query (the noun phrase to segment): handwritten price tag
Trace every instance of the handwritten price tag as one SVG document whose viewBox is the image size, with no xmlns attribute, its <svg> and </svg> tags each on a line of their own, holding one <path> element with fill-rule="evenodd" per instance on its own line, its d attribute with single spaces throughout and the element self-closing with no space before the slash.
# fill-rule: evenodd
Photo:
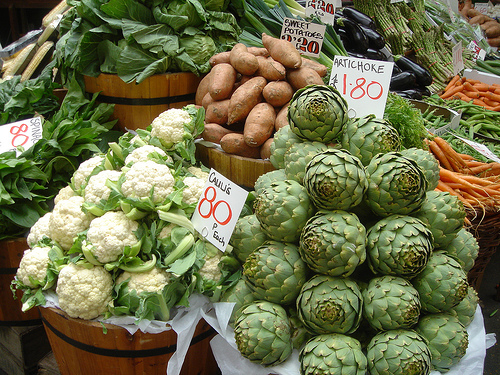
<svg viewBox="0 0 500 375">
<path fill-rule="evenodd" d="M 495 154 L 486 146 L 482 144 L 466 139 L 456 135 L 453 136 L 455 136 L 486 157 L 496 162 L 500 162 L 500 158 Z"/>
<path fill-rule="evenodd" d="M 0 126 L 0 152 L 4 152 L 16 150 L 18 155 L 22 153 L 16 148 L 20 146 L 25 150 L 30 147 L 40 139 L 42 138 L 42 121 L 40 117 L 36 117 L 34 118 L 28 119 L 4 125 Z"/>
<path fill-rule="evenodd" d="M 454 75 L 456 75 L 461 72 L 464 68 L 463 54 L 463 50 L 462 45 L 460 40 L 458 43 L 453 46 L 452 51 Z"/>
<path fill-rule="evenodd" d="M 486 55 L 486 51 L 481 48 L 480 47 L 475 41 L 471 41 L 467 46 L 467 49 L 473 52 L 473 60 L 475 61 L 479 59 L 484 61 L 484 59 Z"/>
<path fill-rule="evenodd" d="M 359 117 L 370 114 L 373 114 L 378 117 L 383 116 L 388 93 L 393 66 L 393 62 L 354 58 L 354 57 L 335 56 L 334 59 L 329 84 L 337 89 L 347 102 L 350 109 L 355 110 L 355 117 Z"/>
<path fill-rule="evenodd" d="M 328 24 L 333 24 L 334 19 L 334 15 L 336 8 L 342 7 L 342 2 L 338 0 L 307 0 L 305 8 L 305 13 L 306 17 L 318 17 L 323 23 Z"/>
<path fill-rule="evenodd" d="M 324 38 L 326 27 L 326 25 L 319 24 L 291 18 L 285 18 L 282 27 L 280 38 L 287 40 L 292 43 L 301 54 L 316 57 L 320 54 Z"/>
<path fill-rule="evenodd" d="M 248 194 L 246 190 L 242 188 L 211 168 L 208 179 L 195 211 L 191 219 L 196 230 L 206 239 L 220 250 L 225 251 Z"/>
</svg>

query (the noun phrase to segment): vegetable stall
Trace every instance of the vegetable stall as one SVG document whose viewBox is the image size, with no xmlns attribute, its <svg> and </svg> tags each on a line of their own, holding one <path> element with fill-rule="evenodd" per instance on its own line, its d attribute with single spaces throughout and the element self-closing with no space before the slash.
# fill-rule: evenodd
<svg viewBox="0 0 500 375">
<path fill-rule="evenodd" d="M 332 7 L 325 22 L 325 11 L 294 0 L 202 1 L 63 0 L 42 25 L 42 32 L 5 60 L 0 88 L 1 123 L 21 131 L 29 119 L 39 119 L 41 137 L 24 149 L 22 145 L 2 153 L 2 238 L 22 242 L 18 263 L 9 278 L 8 298 L 15 301 L 17 313 L 40 315 L 61 374 L 112 372 L 186 374 L 320 374 L 343 373 L 379 375 L 465 373 L 484 361 L 485 339 L 475 348 L 482 321 L 479 292 L 485 268 L 500 243 L 498 139 L 499 135 L 500 83 L 495 74 L 500 56 L 468 18 L 439 0 L 363 1 Z M 283 29 L 286 23 L 289 33 L 320 26 L 322 46 L 315 54 L 300 48 Z M 345 66 L 368 67 L 381 76 L 352 78 Z M 34 58 L 47 40 L 52 42 L 48 60 Z M 229 239 L 221 235 L 229 220 L 234 220 Z M 210 227 L 200 228 L 200 217 L 212 220 Z M 215 198 L 232 194 L 242 203 Z M 367 97 L 376 103 L 361 105 Z"/>
</svg>

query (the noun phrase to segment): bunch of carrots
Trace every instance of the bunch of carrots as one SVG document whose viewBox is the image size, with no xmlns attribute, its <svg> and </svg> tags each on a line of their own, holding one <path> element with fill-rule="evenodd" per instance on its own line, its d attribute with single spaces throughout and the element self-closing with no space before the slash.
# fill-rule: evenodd
<svg viewBox="0 0 500 375">
<path fill-rule="evenodd" d="M 449 143 L 440 137 L 436 137 L 431 140 L 426 140 L 430 151 L 434 154 L 440 165 L 440 179 L 437 190 L 449 193 L 456 196 L 463 202 L 464 206 L 475 211 L 479 209 L 484 211 L 489 210 L 496 210 L 500 209 L 500 163 L 493 162 L 489 163 L 481 162 L 476 160 L 470 155 L 459 153 L 452 148 Z"/>
<path fill-rule="evenodd" d="M 471 102 L 487 109 L 495 111 L 500 111 L 500 84 L 489 84 L 476 80 L 456 75 L 449 82 L 439 97 L 443 99 L 460 99 L 467 102 Z"/>
</svg>

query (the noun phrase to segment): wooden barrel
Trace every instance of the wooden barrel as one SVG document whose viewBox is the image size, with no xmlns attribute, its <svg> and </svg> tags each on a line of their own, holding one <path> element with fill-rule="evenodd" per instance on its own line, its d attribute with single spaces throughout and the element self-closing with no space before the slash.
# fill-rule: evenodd
<svg viewBox="0 0 500 375">
<path fill-rule="evenodd" d="M 173 355 L 176 349 L 177 334 L 172 330 L 156 334 L 144 333 L 139 330 L 132 336 L 125 328 L 114 325 L 97 322 L 71 318 L 60 309 L 52 308 L 40 308 L 42 315 L 42 320 L 61 374 L 66 375 L 111 374 L 129 375 L 134 374 L 165 375 L 169 358 Z M 215 375 L 220 373 L 210 348 L 210 340 L 217 333 L 202 319 L 197 326 L 181 371 L 181 375 Z"/>
<path fill-rule="evenodd" d="M 11 290 L 10 285 L 16 273 L 24 252 L 28 247 L 25 237 L 16 239 L 0 241 L 0 326 L 20 326 L 39 325 L 41 324 L 39 308 L 32 308 L 26 312 L 22 312 L 22 301 L 21 303 L 22 292 L 18 290 L 16 293 L 17 298 L 15 300 Z"/>
<path fill-rule="evenodd" d="M 190 72 L 182 72 L 180 73 L 169 73 L 150 76 L 140 83 L 126 83 L 116 75 L 110 74 L 101 74 L 97 77 L 84 76 L 85 89 L 87 93 L 99 93 L 98 102 L 115 104 L 113 116 L 117 120 L 117 126 L 121 131 L 132 130 L 139 128 L 144 129 L 161 113 L 170 108 L 181 108 L 194 102 L 196 91 L 201 78 Z"/>
</svg>

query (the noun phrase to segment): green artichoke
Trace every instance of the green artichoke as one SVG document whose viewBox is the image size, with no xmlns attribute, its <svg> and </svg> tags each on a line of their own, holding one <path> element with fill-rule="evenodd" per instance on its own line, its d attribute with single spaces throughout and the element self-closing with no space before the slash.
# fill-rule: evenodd
<svg viewBox="0 0 500 375">
<path fill-rule="evenodd" d="M 333 276 L 347 276 L 351 275 L 357 266 L 365 261 L 366 257 L 366 230 L 355 214 L 348 212 L 339 210 L 329 211 L 321 210 L 308 220 L 301 233 L 299 241 L 299 251 L 302 258 L 310 268 L 317 273 Z"/>
<path fill-rule="evenodd" d="M 440 177 L 440 173 L 439 164 L 435 156 L 430 152 L 426 150 L 419 148 L 413 147 L 399 151 L 402 155 L 415 161 L 422 170 L 424 174 L 428 184 L 427 189 L 429 191 L 434 190 L 438 185 Z"/>
<path fill-rule="evenodd" d="M 427 264 L 423 270 L 412 279 L 412 283 L 419 293 L 420 299 L 422 306 L 422 310 L 430 313 L 447 312 L 462 301 L 467 295 L 469 286 L 467 280 L 467 276 L 458 262 L 453 258 L 442 251 L 434 251 Z"/>
<path fill-rule="evenodd" d="M 231 302 L 235 303 L 233 310 L 231 315 L 230 322 L 234 322 L 235 318 L 239 312 L 241 307 L 255 301 L 255 297 L 252 293 L 252 291 L 249 286 L 244 279 L 245 278 L 240 278 L 237 283 L 229 288 L 221 295 L 220 302 Z"/>
<path fill-rule="evenodd" d="M 467 294 L 463 300 L 457 305 L 452 308 L 447 312 L 457 317 L 462 324 L 467 328 L 473 320 L 476 312 L 477 307 L 479 303 L 479 297 L 477 291 L 473 287 L 469 285 Z"/>
<path fill-rule="evenodd" d="M 294 302 L 307 278 L 308 274 L 308 269 L 305 263 L 301 258 L 297 246 L 292 243 L 285 243 L 271 240 L 256 248 L 253 252 L 249 254 L 243 265 L 243 273 L 250 288 L 258 300 L 263 300 L 284 305 Z"/>
<path fill-rule="evenodd" d="M 314 213 L 315 209 L 304 186 L 293 180 L 283 180 L 281 181 L 276 181 L 262 188 L 256 196 L 253 206 L 254 212 L 264 231 L 270 239 L 278 241 L 294 243 L 298 241 L 303 227 L 307 221 Z"/>
<path fill-rule="evenodd" d="M 400 329 L 381 332 L 374 336 L 367 347 L 367 357 L 369 373 L 372 375 L 428 375 L 431 370 L 431 352 L 424 338 L 412 330 Z"/>
<path fill-rule="evenodd" d="M 301 138 L 324 143 L 329 143 L 339 136 L 344 126 L 348 120 L 348 106 L 346 101 L 340 94 L 337 89 L 332 86 L 326 85 L 309 85 L 296 91 L 290 101 L 288 112 L 288 121 L 292 131 Z"/>
<path fill-rule="evenodd" d="M 369 229 L 367 233 L 367 246 L 366 244 L 368 264 L 374 273 L 398 276 L 410 279 L 423 270 L 426 265 L 433 250 L 433 237 L 431 232 L 423 222 L 416 218 L 406 215 L 392 215 L 380 220 Z"/>
<path fill-rule="evenodd" d="M 254 190 L 256 194 L 258 194 L 262 188 L 266 186 L 275 181 L 279 181 L 287 179 L 286 178 L 285 169 L 283 168 L 281 169 L 277 169 L 270 171 L 267 172 L 259 176 L 256 180 L 254 184 Z"/>
<path fill-rule="evenodd" d="M 396 276 L 384 275 L 372 279 L 363 291 L 363 316 L 374 329 L 381 331 L 402 328 L 410 328 L 416 324 L 419 319 L 421 306 L 418 293 L 417 291 L 408 280 Z"/>
<path fill-rule="evenodd" d="M 309 340 L 299 353 L 300 371 L 300 375 L 365 375 L 367 370 L 367 360 L 365 355 L 362 350 L 360 342 L 355 338 L 342 334 L 334 333 L 332 334 L 325 334 L 316 336 Z"/>
<path fill-rule="evenodd" d="M 229 244 L 233 247 L 232 254 L 243 264 L 250 253 L 269 239 L 267 235 L 263 230 L 261 225 L 255 214 L 251 214 L 238 218 L 229 242 Z"/>
<path fill-rule="evenodd" d="M 438 313 L 436 314 L 430 314 L 422 317 L 415 328 L 416 332 L 422 336 L 427 340 L 427 344 L 430 350 L 432 358 L 432 364 L 434 369 L 442 373 L 449 371 L 451 367 L 459 362 L 465 354 L 469 343 L 468 334 L 466 329 L 460 322 L 457 317 L 447 313 Z"/>
<path fill-rule="evenodd" d="M 287 311 L 290 323 L 291 331 L 291 336 L 293 347 L 298 350 L 301 349 L 306 342 L 314 336 L 307 330 L 307 329 L 302 322 L 299 317 L 295 306 L 291 305 L 287 307 Z"/>
<path fill-rule="evenodd" d="M 456 237 L 459 230 L 463 227 L 466 214 L 464 206 L 458 197 L 447 192 L 433 191 L 427 191 L 425 199 L 420 209 L 411 215 L 416 217 L 426 224 L 432 233 L 434 240 L 434 249 L 445 249 L 452 240 Z"/>
<path fill-rule="evenodd" d="M 427 181 L 420 167 L 412 160 L 396 152 L 375 155 L 366 168 L 366 174 L 368 181 L 368 188 L 365 196 L 366 202 L 373 212 L 379 216 L 388 216 L 392 214 L 401 214 L 406 215 L 418 210 L 421 206 L 425 198 L 425 194 L 427 190 Z"/>
<path fill-rule="evenodd" d="M 295 143 L 304 141 L 296 135 L 291 129 L 290 125 L 286 125 L 274 133 L 273 137 L 273 141 L 270 147 L 270 161 L 273 166 L 277 169 L 282 169 L 285 167 L 284 160 L 284 155 L 290 146 Z"/>
<path fill-rule="evenodd" d="M 302 184 L 306 168 L 307 163 L 317 154 L 328 149 L 328 146 L 321 142 L 303 141 L 305 142 L 292 144 L 285 153 L 284 158 L 286 179 L 295 180 Z"/>
<path fill-rule="evenodd" d="M 361 203 L 368 185 L 364 167 L 358 159 L 345 150 L 329 149 L 315 155 L 309 162 L 306 167 L 303 183 L 311 199 L 317 208 L 331 210 L 342 210 L 347 211 L 352 208 Z"/>
<path fill-rule="evenodd" d="M 345 125 L 342 133 L 341 142 L 342 148 L 346 149 L 353 155 L 359 158 L 363 165 L 368 165 L 371 159 L 377 154 L 400 150 L 401 146 L 399 134 L 395 128 L 386 120 L 382 118 L 377 118 L 372 114 L 353 119 Z"/>
<path fill-rule="evenodd" d="M 335 333 L 349 334 L 356 331 L 360 323 L 362 315 L 362 294 L 356 282 L 348 278 L 334 277 L 316 274 L 304 284 L 296 302 L 298 315 L 307 329 L 316 334 Z"/>
<path fill-rule="evenodd" d="M 458 232 L 456 236 L 443 250 L 451 256 L 453 256 L 461 265 L 465 272 L 469 272 L 473 267 L 476 260 L 479 254 L 480 249 L 479 244 L 477 240 L 471 232 L 464 227 L 462 227 Z"/>
<path fill-rule="evenodd" d="M 283 362 L 291 355 L 293 348 L 291 338 L 291 334 L 290 323 L 286 311 L 282 306 L 266 301 L 256 301 L 242 307 L 236 317 L 234 325 L 234 331 L 236 344 L 238 349 L 242 356 L 255 363 L 266 366 L 276 365 Z"/>
</svg>

